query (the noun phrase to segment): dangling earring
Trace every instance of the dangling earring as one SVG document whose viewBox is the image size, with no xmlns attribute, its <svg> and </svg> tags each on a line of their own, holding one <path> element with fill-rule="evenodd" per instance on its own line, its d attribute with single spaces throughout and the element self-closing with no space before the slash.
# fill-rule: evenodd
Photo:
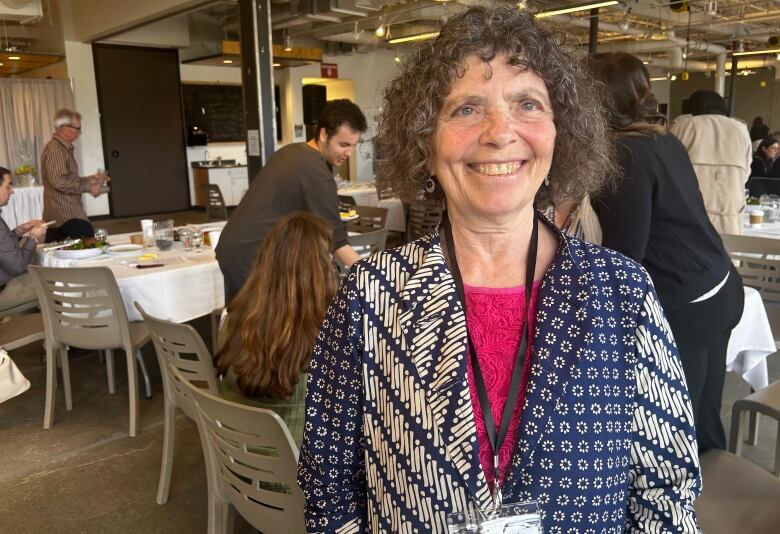
<svg viewBox="0 0 780 534">
<path fill-rule="evenodd" d="M 549 177 L 549 175 L 546 175 L 544 181 L 544 185 L 547 187 L 549 187 L 550 182 Z"/>
<path fill-rule="evenodd" d="M 426 181 L 424 186 L 425 190 L 428 194 L 430 194 L 434 192 L 436 188 L 436 183 L 433 178 L 434 177 L 429 177 Z"/>
</svg>

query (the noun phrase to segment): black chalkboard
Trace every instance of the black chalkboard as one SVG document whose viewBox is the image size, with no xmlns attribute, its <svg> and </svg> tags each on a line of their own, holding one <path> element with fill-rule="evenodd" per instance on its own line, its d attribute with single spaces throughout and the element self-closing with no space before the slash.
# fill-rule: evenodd
<svg viewBox="0 0 780 534">
<path fill-rule="evenodd" d="M 242 86 L 228 85 L 208 85 L 182 84 L 186 127 L 198 126 L 208 133 L 210 142 L 244 141 L 246 134 L 242 90 Z"/>
</svg>

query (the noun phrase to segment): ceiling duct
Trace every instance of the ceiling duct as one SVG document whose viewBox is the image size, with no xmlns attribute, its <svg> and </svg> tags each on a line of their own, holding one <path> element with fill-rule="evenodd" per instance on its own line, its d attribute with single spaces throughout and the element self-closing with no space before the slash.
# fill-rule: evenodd
<svg viewBox="0 0 780 534">
<path fill-rule="evenodd" d="M 15 21 L 24 23 L 42 18 L 43 14 L 41 0 L 0 0 L 0 20 Z"/>
<path fill-rule="evenodd" d="M 356 4 L 357 0 L 292 0 L 287 4 L 273 9 L 271 15 L 273 29 L 276 30 L 318 21 L 323 22 L 339 22 L 347 16 L 366 16 L 367 11 Z"/>
</svg>

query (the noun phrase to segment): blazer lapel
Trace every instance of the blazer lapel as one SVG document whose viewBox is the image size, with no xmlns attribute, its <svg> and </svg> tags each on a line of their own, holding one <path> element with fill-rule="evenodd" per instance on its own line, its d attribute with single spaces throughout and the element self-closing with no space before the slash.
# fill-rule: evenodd
<svg viewBox="0 0 780 534">
<path fill-rule="evenodd" d="M 446 265 L 437 232 L 431 239 L 429 247 L 420 265 L 407 281 L 401 294 L 403 310 L 399 316 L 400 326 L 407 342 L 408 351 L 418 374 L 420 384 L 433 415 L 433 430 L 437 431 L 440 439 L 469 494 L 481 508 L 489 507 L 491 498 L 479 459 L 472 406 L 467 381 L 467 348 L 466 325 L 463 308 L 459 300 L 453 278 Z"/>
<path fill-rule="evenodd" d="M 566 393 L 569 382 L 582 354 L 587 351 L 584 336 L 592 283 L 592 273 L 582 271 L 578 257 L 585 245 L 574 242 L 554 228 L 560 244 L 554 260 L 546 275 L 540 291 L 537 312 L 532 366 L 521 416 L 517 448 L 513 457 L 511 474 L 506 485 L 507 493 L 522 498 L 528 496 L 516 493 L 523 488 L 519 477 L 521 470 L 531 462 L 536 449 L 546 436 L 555 431 L 552 415 Z"/>
</svg>

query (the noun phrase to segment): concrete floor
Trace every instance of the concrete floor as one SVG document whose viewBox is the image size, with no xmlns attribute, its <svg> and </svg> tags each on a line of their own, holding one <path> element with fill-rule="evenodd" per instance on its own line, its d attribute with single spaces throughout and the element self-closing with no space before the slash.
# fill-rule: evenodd
<svg viewBox="0 0 780 534">
<path fill-rule="evenodd" d="M 143 350 L 155 394 L 152 399 L 140 398 L 140 432 L 136 438 L 128 438 L 128 414 L 126 373 L 120 350 L 115 354 L 117 394 L 108 395 L 105 368 L 95 353 L 76 351 L 70 357 L 74 409 L 66 413 L 61 387 L 57 393 L 54 427 L 48 431 L 42 428 L 45 376 L 41 345 L 37 343 L 12 352 L 12 357 L 33 386 L 27 392 L 0 405 L 0 533 L 144 533 L 203 532 L 206 524 L 206 481 L 201 450 L 196 428 L 182 413 L 177 418 L 174 462 L 168 503 L 162 506 L 155 503 L 161 456 L 163 428 L 163 401 L 159 367 L 151 343 Z M 773 466 L 776 424 L 766 418 L 761 418 L 758 447 L 743 446 L 743 455 L 769 471 Z M 749 393 L 749 386 L 736 375 L 728 373 L 724 393 L 722 415 L 728 436 L 732 403 Z M 110 233 L 135 231 L 137 219 L 115 223 L 111 221 L 97 222 L 95 226 L 108 228 Z M 204 317 L 191 323 L 201 334 L 207 346 L 211 346 L 209 323 Z M 780 379 L 780 355 L 769 358 L 770 382 Z M 198 212 L 174 215 L 177 224 L 197 222 Z M 238 521 L 238 530 L 247 530 L 247 526 Z"/>
</svg>

